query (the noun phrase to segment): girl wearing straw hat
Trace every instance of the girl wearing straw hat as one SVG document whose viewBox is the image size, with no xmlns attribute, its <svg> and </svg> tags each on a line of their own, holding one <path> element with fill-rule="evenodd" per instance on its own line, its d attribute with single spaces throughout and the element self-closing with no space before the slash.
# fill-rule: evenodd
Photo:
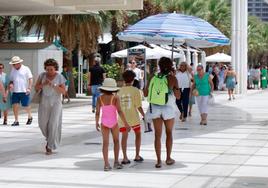
<svg viewBox="0 0 268 188">
<path fill-rule="evenodd" d="M 125 116 L 121 109 L 120 105 L 120 101 L 118 96 L 117 96 L 113 94 L 119 90 L 115 80 L 111 78 L 106 78 L 103 83 L 103 85 L 99 88 L 102 95 L 98 98 L 96 108 L 96 114 L 95 118 L 96 122 L 96 127 L 97 131 L 102 131 L 103 145 L 102 149 L 104 161 L 104 171 L 109 171 L 113 168 L 110 167 L 108 156 L 109 142 L 109 133 L 111 132 L 113 137 L 114 145 L 114 168 L 117 169 L 122 169 L 122 165 L 120 164 L 118 159 L 119 155 L 119 131 L 117 115 L 118 114 L 126 127 L 128 131 L 130 131 L 130 127 L 126 120 Z M 100 127 L 99 120 L 101 117 L 101 125 Z M 102 112 L 100 118 L 100 111 Z"/>
</svg>

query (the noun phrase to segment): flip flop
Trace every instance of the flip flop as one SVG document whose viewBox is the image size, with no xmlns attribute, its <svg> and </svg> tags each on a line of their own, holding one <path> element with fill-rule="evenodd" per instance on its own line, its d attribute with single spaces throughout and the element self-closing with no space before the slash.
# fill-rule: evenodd
<svg viewBox="0 0 268 188">
<path fill-rule="evenodd" d="M 105 166 L 104 169 L 104 171 L 111 171 L 112 170 L 111 166 Z"/>
<path fill-rule="evenodd" d="M 129 160 L 124 161 L 124 159 L 121 163 L 121 164 L 126 165 L 131 163 L 131 161 Z"/>
<path fill-rule="evenodd" d="M 140 156 L 139 155 L 139 159 L 134 159 L 135 162 L 143 162 L 145 160 Z"/>
<path fill-rule="evenodd" d="M 155 163 L 155 168 L 161 168 L 162 166 L 162 164 L 161 163 L 157 163 L 156 165 Z"/>
<path fill-rule="evenodd" d="M 166 160 L 166 165 L 172 165 L 176 162 L 175 161 L 174 159 L 168 159 L 170 160 Z"/>
</svg>

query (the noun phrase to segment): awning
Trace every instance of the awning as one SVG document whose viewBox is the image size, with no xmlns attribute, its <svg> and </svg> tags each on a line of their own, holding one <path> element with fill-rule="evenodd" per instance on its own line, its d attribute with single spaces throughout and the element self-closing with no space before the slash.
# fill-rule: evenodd
<svg viewBox="0 0 268 188">
<path fill-rule="evenodd" d="M 0 15 L 4 16 L 5 15 L 38 15 L 61 14 L 86 14 L 91 11 L 108 10 L 139 10 L 143 8 L 143 0 L 22 0 L 0 0 Z"/>
<path fill-rule="evenodd" d="M 216 54 L 209 56 L 206 57 L 206 62 L 231 62 L 231 56 L 228 55 L 223 53 L 216 53 Z"/>
<path fill-rule="evenodd" d="M 112 37 L 111 33 L 104 33 L 102 37 L 100 36 L 98 39 L 98 43 L 101 44 L 107 44 L 112 41 Z"/>
</svg>

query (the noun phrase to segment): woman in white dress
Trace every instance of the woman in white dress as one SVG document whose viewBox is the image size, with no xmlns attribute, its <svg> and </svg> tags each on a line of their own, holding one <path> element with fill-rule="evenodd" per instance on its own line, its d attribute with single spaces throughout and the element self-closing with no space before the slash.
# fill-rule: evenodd
<svg viewBox="0 0 268 188">
<path fill-rule="evenodd" d="M 55 150 L 58 146 L 60 142 L 61 138 L 62 118 L 62 101 L 61 103 L 62 96 L 65 92 L 65 78 L 61 74 L 57 72 L 59 67 L 57 62 L 53 59 L 47 59 L 44 64 L 45 72 L 40 74 L 36 83 L 35 88 L 36 92 L 41 90 L 41 101 L 39 105 L 38 112 L 38 122 L 42 133 L 46 139 L 47 142 L 46 147 L 46 154 L 48 155 L 52 154 L 52 150 Z"/>
</svg>

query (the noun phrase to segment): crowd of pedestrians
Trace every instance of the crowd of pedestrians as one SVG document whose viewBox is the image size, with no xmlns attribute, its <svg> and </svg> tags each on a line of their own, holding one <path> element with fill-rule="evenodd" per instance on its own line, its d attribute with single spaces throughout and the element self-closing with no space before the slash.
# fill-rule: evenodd
<svg viewBox="0 0 268 188">
<path fill-rule="evenodd" d="M 191 116 L 192 106 L 196 101 L 200 115 L 200 125 L 204 126 L 208 124 L 207 118 L 208 114 L 208 102 L 215 88 L 223 88 L 224 84 L 228 89 L 229 97 L 234 99 L 233 91 L 237 82 L 235 72 L 230 65 L 226 71 L 226 66 L 214 67 L 206 72 L 202 65 L 198 65 L 196 69 L 185 62 L 181 62 L 175 71 L 172 59 L 162 57 L 158 63 L 158 71 L 151 75 L 142 91 L 143 73 L 137 66 L 135 59 L 131 59 L 129 67 L 123 74 L 124 84 L 122 88 L 117 87 L 116 81 L 111 78 L 107 78 L 104 70 L 100 65 L 101 57 L 95 56 L 93 66 L 89 69 L 88 78 L 88 89 L 92 94 L 92 112 L 95 113 L 96 130 L 101 132 L 103 144 L 102 149 L 104 164 L 104 171 L 110 171 L 112 168 L 109 162 L 109 138 L 111 133 L 114 146 L 114 162 L 113 167 L 120 170 L 123 166 L 132 163 L 128 156 L 127 147 L 129 132 L 133 130 L 135 137 L 135 157 L 132 161 L 139 162 L 145 161 L 141 155 L 141 124 L 152 122 L 154 129 L 154 144 L 156 156 L 156 161 L 155 168 L 162 168 L 161 145 L 163 126 L 166 134 L 166 154 L 165 165 L 172 165 L 176 162 L 172 157 L 173 135 L 174 123 L 177 115 L 182 122 L 187 121 L 188 116 Z M 61 139 L 62 119 L 62 105 L 65 97 L 69 103 L 69 97 L 66 93 L 70 84 L 67 68 L 63 65 L 63 72 L 58 74 L 59 66 L 57 61 L 53 59 L 47 59 L 44 63 L 44 71 L 39 75 L 34 87 L 35 93 L 39 95 L 40 99 L 38 109 L 38 122 L 41 132 L 45 138 L 46 142 L 45 150 L 47 155 L 51 155 L 59 145 Z M 33 119 L 31 114 L 30 101 L 30 95 L 33 83 L 33 76 L 29 68 L 21 63 L 24 61 L 20 57 L 16 56 L 11 59 L 10 65 L 13 66 L 9 77 L 4 71 L 4 65 L 0 63 L 0 73 L 1 77 L 0 88 L 0 108 L 4 113 L 4 119 L 3 124 L 7 124 L 7 118 L 8 110 L 13 106 L 15 121 L 11 126 L 19 126 L 19 109 L 20 105 L 25 108 L 28 115 L 27 125 L 31 124 Z M 147 97 L 149 104 L 146 114 L 142 107 L 142 96 Z M 122 161 L 119 161 L 120 144 L 120 134 L 122 134 L 121 145 L 123 156 Z M 268 72 L 262 71 L 262 76 Z M 264 81 L 261 85 L 265 85 Z"/>
</svg>

